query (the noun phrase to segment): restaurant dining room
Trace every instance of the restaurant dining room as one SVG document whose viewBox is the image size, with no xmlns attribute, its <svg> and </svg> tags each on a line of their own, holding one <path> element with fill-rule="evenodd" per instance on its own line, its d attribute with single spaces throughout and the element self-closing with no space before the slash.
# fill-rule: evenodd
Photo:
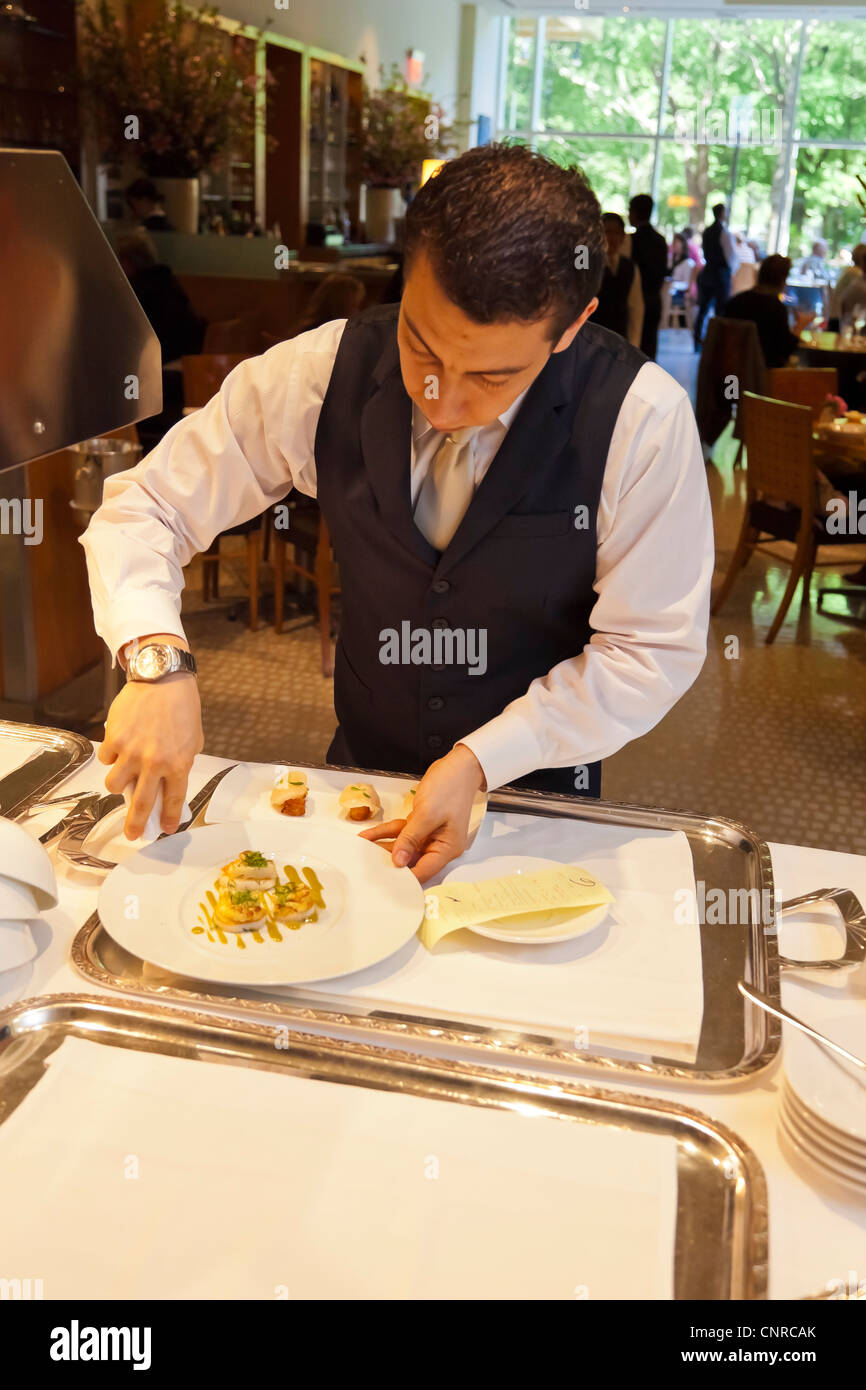
<svg viewBox="0 0 866 1390">
<path fill-rule="evenodd" d="M 866 5 L 788 0 L 219 0 L 0 0 L 0 1301 L 35 1305 L 6 1335 L 43 1362 L 103 1361 L 160 1374 L 190 1343 L 189 1303 L 203 1303 L 196 1371 L 270 1365 L 286 1350 L 282 1301 L 572 1301 L 616 1340 L 605 1355 L 626 1367 L 712 1361 L 847 1365 L 856 1344 L 825 1305 L 866 1298 Z M 213 1324 L 207 1305 L 240 1302 L 246 1315 Z"/>
</svg>

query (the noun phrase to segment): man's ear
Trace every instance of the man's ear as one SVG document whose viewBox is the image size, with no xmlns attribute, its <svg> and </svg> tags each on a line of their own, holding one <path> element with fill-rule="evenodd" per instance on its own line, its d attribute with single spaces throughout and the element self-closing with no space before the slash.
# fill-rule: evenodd
<svg viewBox="0 0 866 1390">
<path fill-rule="evenodd" d="M 563 333 L 553 349 L 554 353 L 562 352 L 570 346 L 581 327 L 594 312 L 598 305 L 598 299 L 594 297 L 589 303 L 578 319 L 573 322 Z"/>
</svg>

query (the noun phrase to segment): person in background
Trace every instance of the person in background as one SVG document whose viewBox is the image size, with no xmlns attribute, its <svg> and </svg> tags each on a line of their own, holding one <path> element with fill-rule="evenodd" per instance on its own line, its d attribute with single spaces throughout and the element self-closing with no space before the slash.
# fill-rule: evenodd
<svg viewBox="0 0 866 1390">
<path fill-rule="evenodd" d="M 704 259 L 701 248 L 698 241 L 693 228 L 690 226 L 685 226 L 680 234 L 686 247 L 689 258 L 697 265 L 699 269 L 703 267 Z"/>
<path fill-rule="evenodd" d="M 338 319 L 349 319 L 359 312 L 363 304 L 366 293 L 364 284 L 356 277 L 346 274 L 333 273 L 326 276 L 314 292 L 296 330 L 296 334 L 311 330 Z"/>
<path fill-rule="evenodd" d="M 825 241 L 818 239 L 812 243 L 811 254 L 803 259 L 800 269 L 803 274 L 812 276 L 815 281 L 826 282 L 830 279 L 827 263 L 827 256 L 828 248 Z"/>
<path fill-rule="evenodd" d="M 840 320 L 851 313 L 862 319 L 866 314 L 866 276 L 862 275 L 850 281 L 839 297 L 839 312 Z"/>
<path fill-rule="evenodd" d="M 789 258 L 773 254 L 764 260 L 759 269 L 757 286 L 734 296 L 728 301 L 724 312 L 726 318 L 755 322 L 766 365 L 770 369 L 785 366 L 797 346 L 800 334 L 814 316 L 811 311 L 797 313 L 796 318 L 797 332 L 792 332 L 789 326 L 788 312 L 781 300 L 792 263 Z"/>
<path fill-rule="evenodd" d="M 700 351 L 705 318 L 711 306 L 716 314 L 721 314 L 730 295 L 731 277 L 737 265 L 736 249 L 727 227 L 727 208 L 723 202 L 713 206 L 713 222 L 703 232 L 703 250 L 705 263 L 697 278 L 698 308 L 694 326 L 694 341 L 695 351 Z"/>
<path fill-rule="evenodd" d="M 852 263 L 841 271 L 830 294 L 829 317 L 828 327 L 832 331 L 839 331 L 840 303 L 842 297 L 851 285 L 863 280 L 866 273 L 866 243 L 860 243 L 853 248 L 851 255 Z"/>
<path fill-rule="evenodd" d="M 753 288 L 757 282 L 757 258 L 751 245 L 746 238 L 745 233 L 733 233 L 737 259 L 737 265 L 731 280 L 731 294 L 735 295 Z"/>
<path fill-rule="evenodd" d="M 598 294 L 598 306 L 593 315 L 593 322 L 619 334 L 635 347 L 640 347 L 644 308 L 640 277 L 632 260 L 622 253 L 625 236 L 625 222 L 618 213 L 605 213 L 601 218 L 606 240 L 606 261 Z"/>
<path fill-rule="evenodd" d="M 160 343 L 163 363 L 171 362 L 185 355 L 194 355 L 201 352 L 205 325 L 195 314 L 188 298 L 168 265 L 158 263 L 154 247 L 146 233 L 142 230 L 119 237 L 116 247 L 116 255 Z"/>
<path fill-rule="evenodd" d="M 653 200 L 648 194 L 639 194 L 632 198 L 629 205 L 629 219 L 634 229 L 630 243 L 630 256 L 640 274 L 644 311 L 640 348 L 649 359 L 655 360 L 657 354 L 658 332 L 661 315 L 661 292 L 667 272 L 668 253 L 665 239 L 650 223 L 653 210 Z"/>
<path fill-rule="evenodd" d="M 696 264 L 689 254 L 688 245 L 683 233 L 674 233 L 669 254 L 670 306 L 683 311 L 687 315 L 686 322 L 690 323 L 690 315 L 693 303 L 689 296 L 696 272 Z"/>
<path fill-rule="evenodd" d="M 162 199 L 155 185 L 147 178 L 139 178 L 131 183 L 125 190 L 125 197 L 130 210 L 141 226 L 147 230 L 171 232 L 177 230 L 166 216 Z"/>
</svg>

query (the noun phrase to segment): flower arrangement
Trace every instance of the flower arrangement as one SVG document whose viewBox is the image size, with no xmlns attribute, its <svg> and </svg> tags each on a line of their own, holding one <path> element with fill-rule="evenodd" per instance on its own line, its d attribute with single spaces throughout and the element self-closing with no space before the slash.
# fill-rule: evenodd
<svg viewBox="0 0 866 1390">
<path fill-rule="evenodd" d="M 443 156 L 455 147 L 451 128 L 446 126 L 441 105 L 410 89 L 395 63 L 391 69 L 388 84 L 376 90 L 365 88 L 362 120 L 363 142 L 361 175 L 364 182 L 375 188 L 400 188 L 419 181 L 423 159 Z"/>
<path fill-rule="evenodd" d="M 135 40 L 129 38 L 107 0 L 99 0 L 95 7 L 80 5 L 81 81 L 86 111 L 106 161 L 121 160 L 132 152 L 147 176 L 190 178 L 213 166 L 231 145 L 252 139 L 257 123 L 255 96 L 260 80 L 250 72 L 247 56 L 213 23 L 219 11 L 207 5 L 194 17 L 179 8 L 165 8 L 155 22 Z"/>
</svg>

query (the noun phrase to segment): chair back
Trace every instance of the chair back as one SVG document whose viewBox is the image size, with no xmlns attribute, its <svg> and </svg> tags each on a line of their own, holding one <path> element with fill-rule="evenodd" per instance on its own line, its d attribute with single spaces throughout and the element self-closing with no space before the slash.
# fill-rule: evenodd
<svg viewBox="0 0 866 1390">
<path fill-rule="evenodd" d="M 838 395 L 838 370 L 834 367 L 822 368 L 810 367 L 788 368 L 771 369 L 767 375 L 767 394 L 774 399 L 807 406 L 812 410 L 813 422 L 817 421 L 829 395 Z"/>
<path fill-rule="evenodd" d="M 749 321 L 713 317 L 708 326 L 699 365 L 695 411 L 701 440 L 712 445 L 722 432 L 730 419 L 736 402 L 742 399 L 744 392 L 764 394 L 766 369 L 755 323 Z M 738 422 L 736 436 L 741 438 L 741 428 Z"/>
<path fill-rule="evenodd" d="M 202 352 L 209 355 L 222 354 L 256 355 L 262 350 L 260 314 L 255 310 L 232 319 L 209 323 L 205 331 Z"/>
<path fill-rule="evenodd" d="M 812 448 L 812 413 L 808 407 L 774 400 L 746 392 L 741 404 L 746 452 L 747 483 L 750 494 L 792 504 L 801 509 L 801 516 L 811 518 L 815 503 L 815 471 Z"/>
<path fill-rule="evenodd" d="M 203 354 L 182 357 L 184 403 L 185 407 L 200 407 L 205 405 L 219 390 L 224 380 L 235 367 L 248 358 L 249 354 Z"/>
</svg>

